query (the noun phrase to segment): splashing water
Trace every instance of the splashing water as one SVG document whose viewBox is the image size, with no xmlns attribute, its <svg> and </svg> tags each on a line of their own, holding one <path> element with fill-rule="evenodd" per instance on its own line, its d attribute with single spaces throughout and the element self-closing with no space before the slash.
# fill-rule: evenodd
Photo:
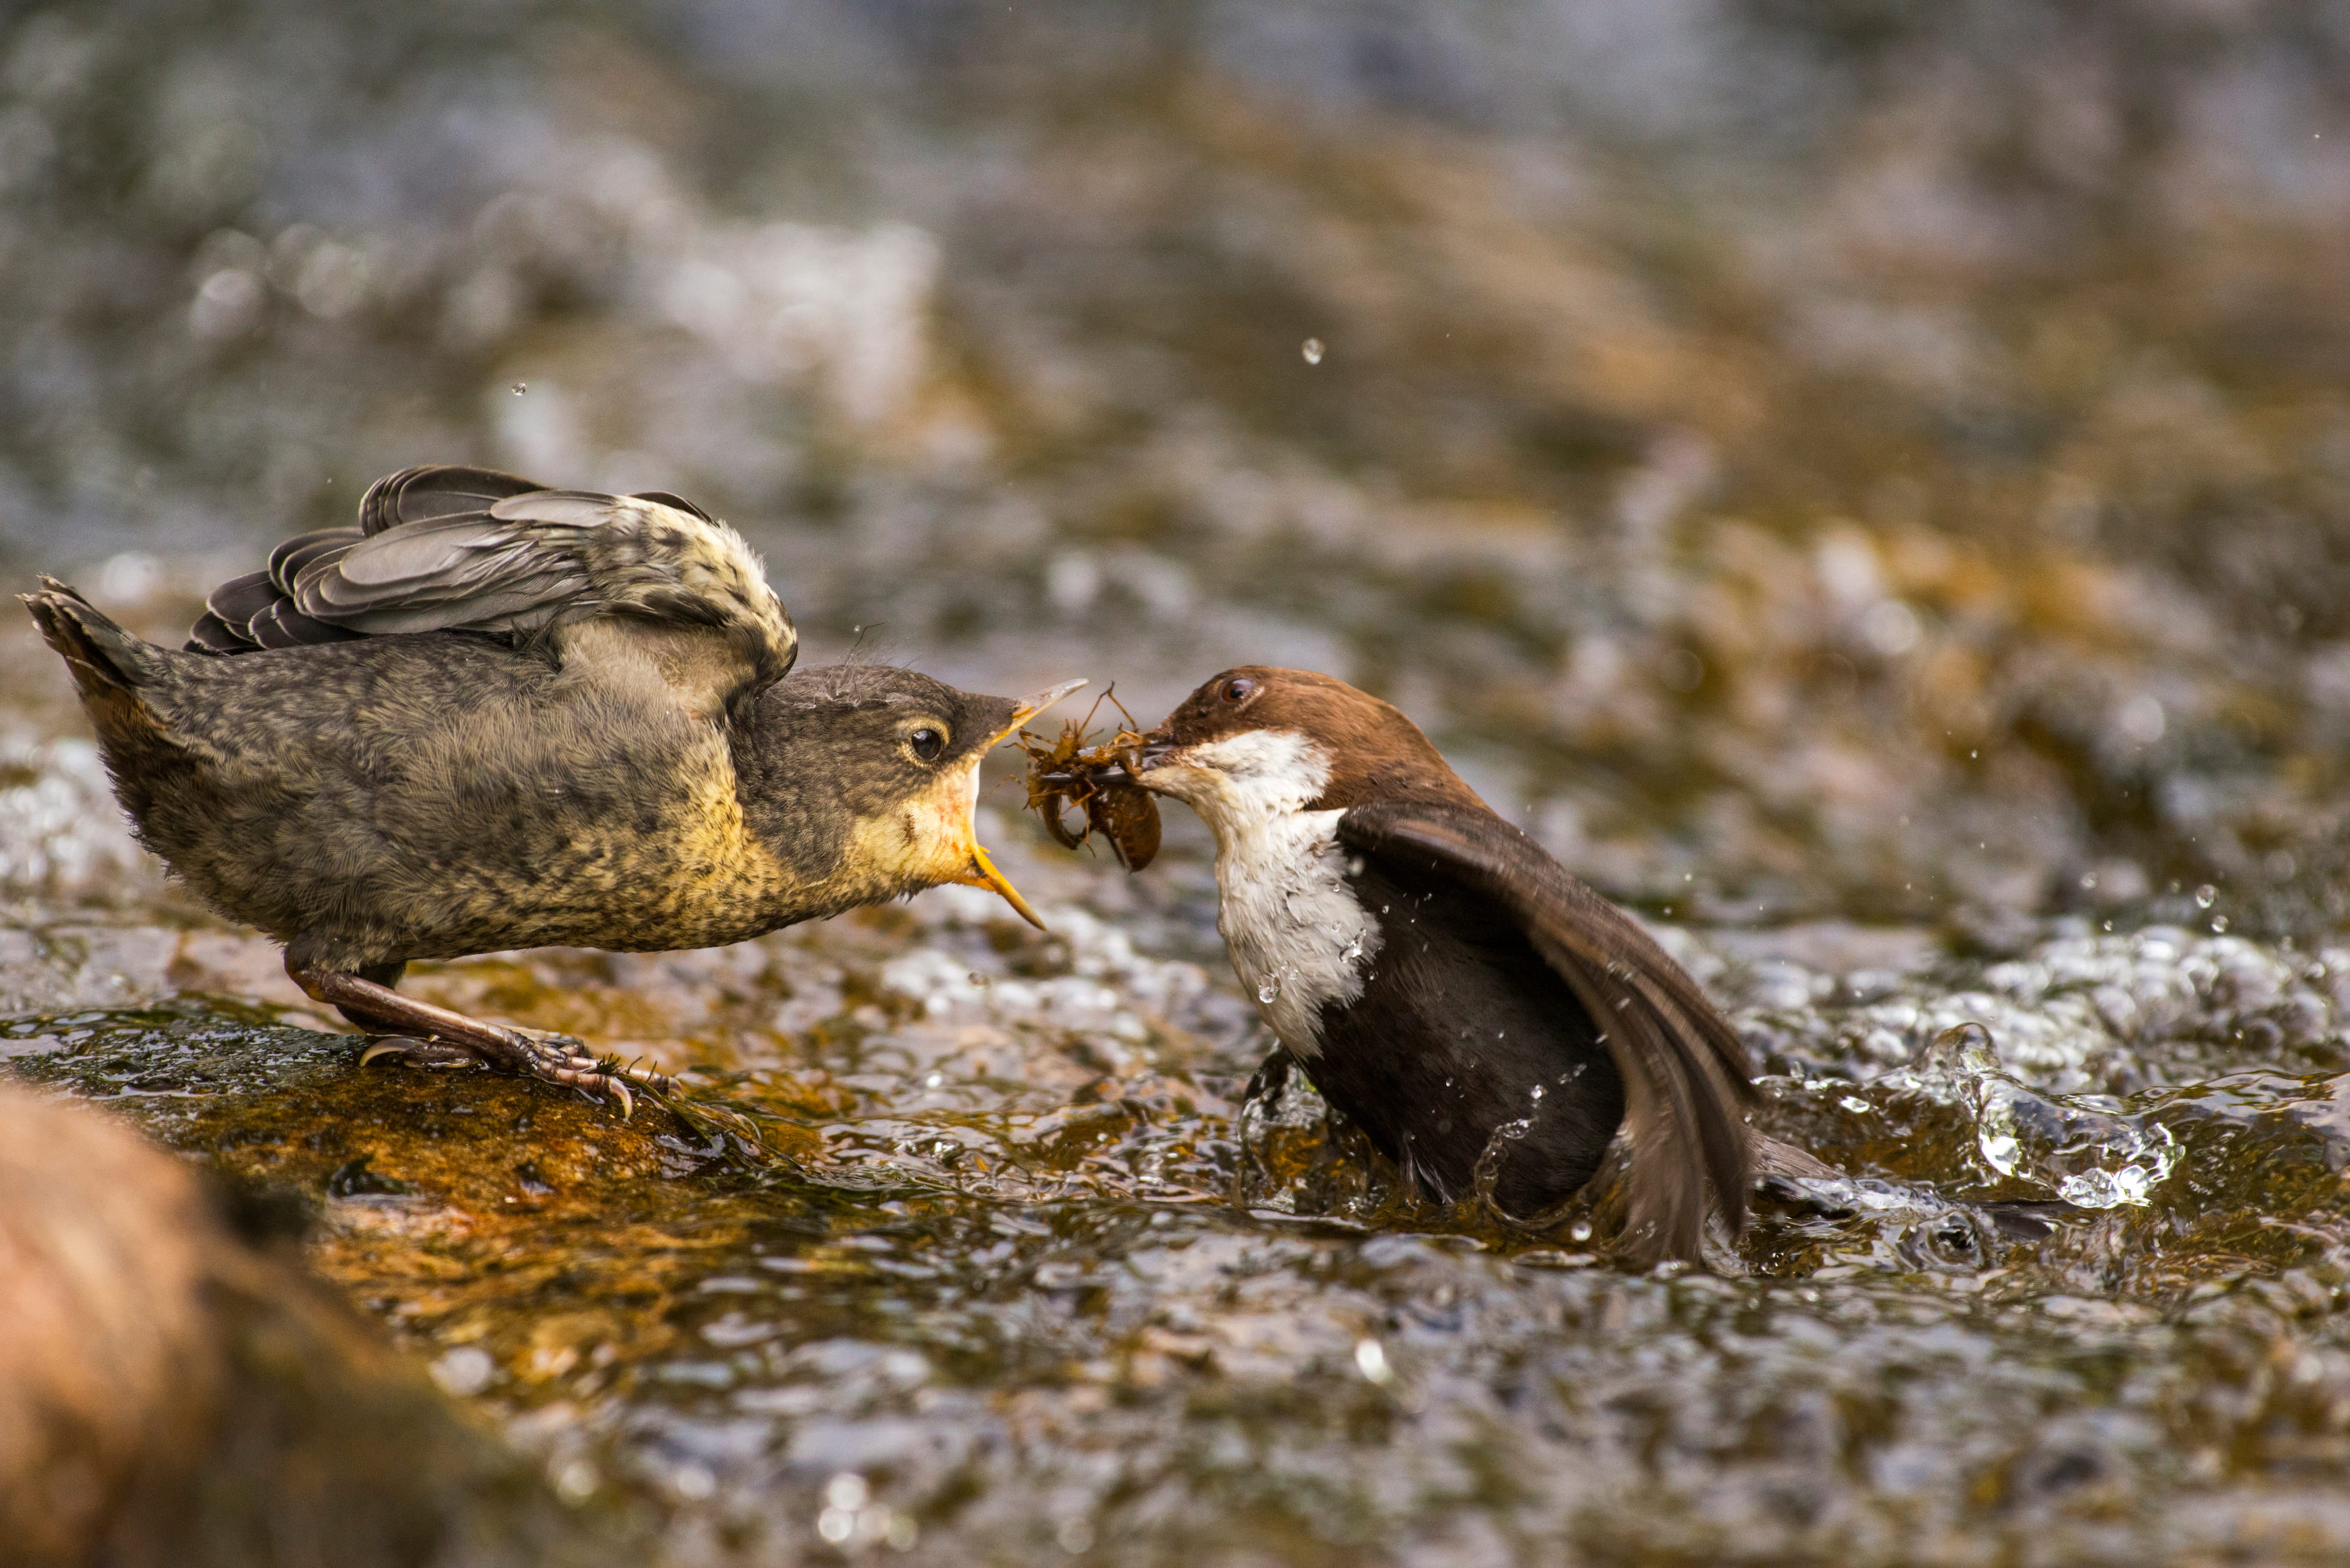
<svg viewBox="0 0 2350 1568">
<path fill-rule="evenodd" d="M 1989 1030 L 1971 1023 L 1945 1031 L 1930 1046 L 1924 1064 L 1929 1075 L 1941 1075 L 1974 1120 L 1976 1152 L 1991 1172 L 2001 1178 L 2030 1182 L 2078 1207 L 2101 1210 L 2148 1204 L 2153 1190 L 2168 1179 L 2178 1157 L 2178 1144 L 2167 1126 L 2122 1113 L 2110 1096 L 2043 1094 L 2027 1087 L 2000 1066 Z"/>
</svg>

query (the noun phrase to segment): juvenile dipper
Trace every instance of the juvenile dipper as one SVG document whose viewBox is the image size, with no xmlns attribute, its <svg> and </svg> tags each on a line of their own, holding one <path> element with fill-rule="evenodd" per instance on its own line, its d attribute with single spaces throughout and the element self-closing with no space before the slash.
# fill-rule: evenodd
<svg viewBox="0 0 2350 1568">
<path fill-rule="evenodd" d="M 1081 681 L 1018 701 L 962 692 L 910 670 L 857 665 L 790 673 L 797 638 L 756 560 L 736 532 L 675 497 L 552 490 L 506 473 L 447 466 L 409 469 L 377 483 L 360 503 L 360 527 L 307 534 L 277 547 L 267 569 L 215 589 L 185 651 L 141 641 L 52 578 L 26 600 L 47 641 L 68 661 L 121 802 L 148 846 L 214 909 L 284 941 L 287 971 L 307 994 L 386 1040 L 361 1059 L 393 1050 L 432 1064 L 471 1060 L 629 1099 L 621 1076 L 659 1083 L 657 1074 L 599 1065 L 576 1039 L 535 1037 L 402 997 L 393 989 L 407 961 L 556 943 L 645 951 L 719 945 L 951 881 L 987 887 L 1041 925 L 973 836 L 977 773 L 984 751 Z"/>
<path fill-rule="evenodd" d="M 1508 1217 L 1534 1218 L 1581 1188 L 1594 1174 L 1620 1123 L 1630 1131 L 1627 1244 L 1637 1255 L 1697 1259 L 1710 1201 L 1734 1234 L 1742 1225 L 1752 1147 L 1741 1109 L 1752 1095 L 1743 1043 L 1690 976 L 1635 923 L 1483 804 L 1408 717 L 1390 705 L 1324 674 L 1245 666 L 1218 675 L 1180 704 L 1125 764 L 1143 787 L 1187 802 L 1216 838 L 1221 928 L 1237 974 L 1280 1044 L 1250 1092 L 1278 1085 L 1293 1064 L 1426 1193 L 1440 1201 L 1479 1194 Z"/>
</svg>

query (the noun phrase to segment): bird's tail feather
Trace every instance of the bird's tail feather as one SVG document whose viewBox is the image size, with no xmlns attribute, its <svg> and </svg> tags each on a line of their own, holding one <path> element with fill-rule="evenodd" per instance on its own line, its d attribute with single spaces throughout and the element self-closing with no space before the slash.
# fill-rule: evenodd
<svg viewBox="0 0 2350 1568">
<path fill-rule="evenodd" d="M 65 658 L 87 692 L 89 680 L 129 689 L 148 684 L 163 673 L 168 662 L 161 649 L 128 631 L 92 606 L 74 587 L 44 575 L 41 592 L 21 596 L 50 646 Z"/>
<path fill-rule="evenodd" d="M 21 596 L 47 641 L 65 659 L 74 677 L 84 705 L 104 738 L 119 742 L 159 733 L 161 727 L 140 693 L 168 676 L 172 655 L 121 628 L 66 584 L 44 575 L 41 592 Z"/>
</svg>

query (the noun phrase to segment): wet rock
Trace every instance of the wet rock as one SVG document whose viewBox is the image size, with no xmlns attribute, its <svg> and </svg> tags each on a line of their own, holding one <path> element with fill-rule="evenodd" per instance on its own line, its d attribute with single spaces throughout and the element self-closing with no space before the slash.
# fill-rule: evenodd
<svg viewBox="0 0 2350 1568">
<path fill-rule="evenodd" d="M 386 1568 L 462 1563 L 619 1563 L 632 1527 L 615 1511 L 591 1521 L 558 1501 L 531 1464 L 452 1410 L 369 1325 L 296 1265 L 239 1239 L 195 1175 L 108 1116 L 0 1085 L 0 1527 L 13 1563 L 221 1565 L 327 1562 Z"/>
</svg>

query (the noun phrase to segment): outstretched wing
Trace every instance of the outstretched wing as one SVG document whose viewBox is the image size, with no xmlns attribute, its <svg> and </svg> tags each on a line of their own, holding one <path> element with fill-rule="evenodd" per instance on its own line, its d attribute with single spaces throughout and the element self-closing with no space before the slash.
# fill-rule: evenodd
<svg viewBox="0 0 2350 1568">
<path fill-rule="evenodd" d="M 1346 813 L 1336 833 L 1348 846 L 1413 871 L 1449 878 L 1505 909 L 1540 957 L 1559 975 L 1599 1026 L 1624 1084 L 1631 1143 L 1631 1236 L 1654 1255 L 1697 1258 L 1709 1193 L 1734 1231 L 1742 1226 L 1752 1152 L 1741 1109 L 1754 1098 L 1747 1054 L 1734 1029 L 1688 973 L 1627 915 L 1576 879 L 1523 833 L 1489 813 L 1434 802 L 1368 802 Z"/>
<path fill-rule="evenodd" d="M 667 493 L 629 496 L 548 489 L 512 474 L 436 464 L 410 469 L 378 482 L 360 502 L 360 527 L 323 530 L 288 540 L 273 553 L 268 568 L 215 589 L 192 635 L 191 649 L 230 653 L 384 634 L 445 630 L 526 635 L 598 616 L 617 616 L 711 634 L 728 650 L 715 680 L 723 701 L 772 683 L 788 671 L 796 652 L 795 632 L 756 558 L 733 529 Z"/>
</svg>

